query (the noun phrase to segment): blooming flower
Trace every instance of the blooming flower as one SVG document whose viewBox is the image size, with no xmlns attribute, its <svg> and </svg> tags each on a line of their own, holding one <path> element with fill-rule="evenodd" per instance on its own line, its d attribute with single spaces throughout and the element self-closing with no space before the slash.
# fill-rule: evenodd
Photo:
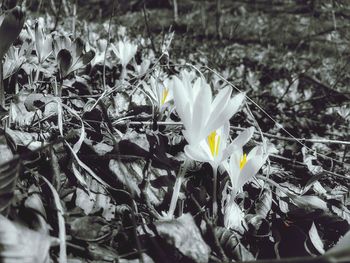
<svg viewBox="0 0 350 263">
<path fill-rule="evenodd" d="M 6 79 L 19 70 L 19 69 L 26 60 L 27 59 L 28 51 L 26 50 L 32 51 L 29 49 L 29 45 L 26 41 L 21 47 L 21 48 L 14 47 L 14 46 L 10 47 L 7 53 L 6 53 L 3 65 L 3 78 Z"/>
<path fill-rule="evenodd" d="M 98 39 L 96 42 L 96 52 L 95 56 L 92 60 L 91 63 L 92 67 L 93 67 L 98 64 L 102 64 L 104 62 L 105 54 L 108 43 L 109 42 L 105 39 Z"/>
<path fill-rule="evenodd" d="M 245 93 L 240 93 L 232 98 L 231 99 L 232 87 L 227 87 L 219 91 L 219 92 L 213 101 L 211 87 L 201 78 L 196 79 L 192 87 L 188 85 L 188 81 L 185 82 L 174 76 L 174 88 L 173 93 L 176 110 L 183 123 L 184 127 L 183 133 L 189 144 L 196 145 L 200 143 L 200 141 L 221 127 L 237 112 L 245 97 Z M 212 135 L 213 138 L 216 137 Z"/>
<path fill-rule="evenodd" d="M 39 26 L 38 20 L 35 24 L 35 48 L 39 63 L 43 62 L 49 57 L 52 52 L 52 38 L 49 34 L 48 36 L 44 34 L 44 32 L 43 28 Z"/>
<path fill-rule="evenodd" d="M 187 156 L 194 160 L 203 162 L 207 162 L 211 164 L 213 168 L 216 168 L 232 154 L 236 151 L 240 149 L 243 145 L 247 143 L 252 136 L 254 132 L 254 127 L 248 128 L 238 135 L 236 139 L 232 141 L 229 145 L 227 144 L 229 135 L 229 122 L 227 121 L 223 126 L 216 130 L 212 132 L 204 139 L 198 144 L 190 144 L 185 146 L 185 152 Z M 242 164 L 243 165 L 245 159 L 243 159 Z"/>
<path fill-rule="evenodd" d="M 268 153 L 264 151 L 264 147 L 260 145 L 255 147 L 247 154 L 243 153 L 242 147 L 237 147 L 232 153 L 228 161 L 224 162 L 223 166 L 225 168 L 229 175 L 232 186 L 232 195 L 235 196 L 241 188 L 245 184 L 253 179 L 256 174 L 260 169 L 266 161 L 268 157 Z"/>
<path fill-rule="evenodd" d="M 146 58 L 141 62 L 141 64 L 134 63 L 135 72 L 136 72 L 135 76 L 140 76 L 145 75 L 147 71 L 150 67 L 151 63 L 151 60 Z"/>
<path fill-rule="evenodd" d="M 161 81 L 151 76 L 149 79 L 149 86 L 148 84 L 144 85 L 144 87 L 146 91 L 150 96 L 152 100 L 156 103 L 160 110 L 163 110 L 168 103 L 169 102 L 173 99 L 172 91 L 175 83 L 174 83 L 173 79 L 168 78 L 163 81 Z"/>
<path fill-rule="evenodd" d="M 120 62 L 124 69 L 135 55 L 137 51 L 137 45 L 136 45 L 129 41 L 125 40 L 126 41 L 117 41 L 119 42 L 115 45 L 111 43 L 111 47 L 113 52 L 118 58 L 120 61 Z"/>
</svg>

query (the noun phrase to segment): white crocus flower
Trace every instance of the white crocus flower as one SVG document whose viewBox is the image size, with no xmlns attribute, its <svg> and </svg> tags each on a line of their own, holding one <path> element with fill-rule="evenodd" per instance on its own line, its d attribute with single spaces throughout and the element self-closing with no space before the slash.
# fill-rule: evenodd
<svg viewBox="0 0 350 263">
<path fill-rule="evenodd" d="M 163 81 L 158 80 L 152 76 L 149 79 L 149 85 L 147 84 L 145 85 L 145 89 L 148 94 L 149 94 L 151 98 L 157 105 L 159 109 L 159 110 L 163 110 L 173 98 L 172 90 L 175 83 L 174 83 L 173 79 L 168 78 Z"/>
<path fill-rule="evenodd" d="M 96 42 L 96 50 L 94 59 L 91 62 L 92 67 L 93 67 L 98 64 L 103 64 L 105 60 L 105 55 L 108 44 L 108 41 L 105 39 L 98 39 Z"/>
<path fill-rule="evenodd" d="M 37 21 L 35 24 L 35 48 L 39 63 L 43 63 L 50 55 L 52 52 L 52 39 L 51 35 L 45 35 L 43 27 L 41 27 L 39 22 Z"/>
<path fill-rule="evenodd" d="M 132 43 L 132 42 L 126 40 L 124 41 L 118 41 L 117 45 L 111 44 L 111 47 L 113 52 L 120 61 L 120 62 L 124 69 L 135 55 L 137 51 L 137 45 Z"/>
<path fill-rule="evenodd" d="M 210 134 L 218 129 L 222 126 L 237 112 L 245 97 L 245 93 L 240 93 L 232 98 L 231 99 L 232 87 L 227 87 L 219 91 L 214 100 L 213 100 L 211 88 L 202 78 L 197 78 L 194 83 L 193 87 L 189 87 L 186 82 L 185 84 L 175 76 L 174 81 L 174 88 L 173 93 L 176 110 L 183 123 L 184 127 L 183 133 L 189 144 L 194 145 L 198 144 Z"/>
<path fill-rule="evenodd" d="M 237 150 L 241 149 L 243 145 L 247 143 L 254 133 L 254 127 L 249 128 L 245 130 L 229 145 L 227 145 L 227 141 L 229 134 L 229 122 L 227 121 L 224 126 L 212 132 L 208 135 L 206 139 L 202 140 L 199 144 L 194 145 L 188 144 L 190 145 L 185 146 L 185 152 L 188 157 L 194 160 L 203 162 L 207 162 L 211 164 L 213 171 L 213 214 L 215 218 L 217 211 L 217 197 L 216 193 L 217 183 L 217 172 L 218 166 L 228 158 L 232 154 Z"/>
<path fill-rule="evenodd" d="M 213 100 L 211 88 L 203 78 L 197 78 L 194 82 L 193 87 L 191 87 L 192 80 L 190 74 L 182 73 L 183 81 L 175 77 L 174 80 L 174 88 L 173 93 L 176 110 L 182 121 L 184 126 L 183 134 L 189 144 L 185 149 L 185 153 L 192 159 L 199 161 L 209 162 L 213 169 L 213 217 L 215 218 L 217 214 L 217 198 L 216 194 L 217 182 L 217 169 L 221 162 L 227 158 L 235 146 L 233 144 L 226 148 L 227 139 L 229 134 L 229 119 L 237 112 L 245 97 L 245 93 L 240 93 L 231 99 L 232 87 L 227 87 L 219 91 L 214 100 Z"/>
<path fill-rule="evenodd" d="M 194 160 L 202 162 L 209 162 L 214 170 L 230 156 L 230 155 L 235 153 L 235 151 L 239 151 L 250 139 L 254 133 L 255 129 L 252 127 L 246 129 L 242 132 L 228 145 L 229 130 L 230 130 L 228 120 L 223 126 L 216 130 L 212 132 L 204 139 L 200 143 L 196 145 L 186 145 L 184 150 L 187 156 Z"/>
<path fill-rule="evenodd" d="M 151 64 L 151 60 L 149 59 L 143 59 L 143 61 L 139 64 L 135 63 L 134 66 L 135 70 L 137 74 L 136 76 L 142 76 L 146 74 L 149 69 Z"/>
<path fill-rule="evenodd" d="M 246 183 L 252 181 L 254 177 L 261 168 L 266 161 L 268 157 L 268 153 L 264 151 L 264 146 L 256 146 L 247 154 L 243 153 L 242 147 L 238 147 L 231 155 L 228 162 L 227 160 L 223 165 L 229 175 L 232 186 L 232 190 L 231 195 L 235 196 Z"/>
<path fill-rule="evenodd" d="M 193 82 L 196 78 L 197 76 L 195 72 L 193 71 L 183 70 L 181 70 L 179 76 L 184 86 L 188 89 L 192 88 Z"/>
</svg>

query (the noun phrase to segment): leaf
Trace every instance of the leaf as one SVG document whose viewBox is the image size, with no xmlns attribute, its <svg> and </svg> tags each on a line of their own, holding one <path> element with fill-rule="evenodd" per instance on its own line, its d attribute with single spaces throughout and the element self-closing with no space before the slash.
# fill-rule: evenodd
<svg viewBox="0 0 350 263">
<path fill-rule="evenodd" d="M 9 113 L 10 117 L 10 123 L 20 127 L 26 126 L 30 126 L 34 121 L 38 120 L 38 118 L 41 118 L 41 112 L 31 112 L 27 110 L 23 102 L 21 101 L 20 101 L 16 103 L 12 102 L 11 101 Z M 24 97 L 20 95 L 19 97 Z"/>
<path fill-rule="evenodd" d="M 57 55 L 57 60 L 61 76 L 61 78 L 65 78 L 70 72 L 70 68 L 72 64 L 73 59 L 71 54 L 67 49 L 63 49 L 59 51 Z"/>
<path fill-rule="evenodd" d="M 222 247 L 227 255 L 231 257 L 233 254 L 233 252 L 236 247 L 239 243 L 239 238 L 237 233 L 225 227 L 216 226 L 218 227 L 215 227 L 215 235 L 219 242 Z"/>
<path fill-rule="evenodd" d="M 143 179 L 143 170 L 146 164 L 146 161 L 142 159 L 139 159 L 135 161 L 126 161 L 120 162 L 116 160 L 111 160 L 109 163 L 109 168 L 116 176 L 118 180 L 122 183 L 132 192 L 138 196 L 140 196 L 141 192 L 139 185 Z M 168 171 L 151 167 L 149 169 L 150 184 L 146 191 L 151 203 L 155 205 L 159 205 L 163 201 L 165 194 L 165 189 L 162 187 L 156 187 L 151 184 L 157 179 L 168 176 Z"/>
<path fill-rule="evenodd" d="M 257 214 L 257 215 L 248 214 L 245 218 L 246 222 L 248 226 L 249 232 L 250 233 L 257 237 L 260 236 L 267 236 L 270 232 L 270 224 L 268 220 L 260 215 Z"/>
<path fill-rule="evenodd" d="M 328 211 L 329 210 L 326 202 L 319 198 L 320 197 L 308 195 L 303 195 L 305 196 L 293 196 L 292 199 L 293 201 L 298 207 L 303 208 L 307 210 L 311 210 L 320 209 L 324 211 Z"/>
<path fill-rule="evenodd" d="M 304 146 L 302 149 L 303 158 L 303 162 L 307 165 L 308 170 L 314 175 L 320 174 L 323 170 L 323 168 L 322 167 L 318 165 L 314 165 L 313 162 L 315 160 L 317 160 L 316 153 L 315 151 L 315 155 L 311 155 L 307 153 L 307 150 Z"/>
<path fill-rule="evenodd" d="M 39 137 L 41 136 L 36 133 L 31 133 L 17 130 L 13 130 L 8 128 L 7 130 L 6 128 L 6 132 L 9 136 L 15 142 L 16 146 L 22 146 L 26 147 L 30 150 L 35 150 L 46 145 L 46 142 L 39 141 Z M 47 135 L 49 134 L 44 134 Z"/>
<path fill-rule="evenodd" d="M 83 216 L 85 217 L 81 217 L 75 218 L 69 222 L 70 227 L 70 231 L 73 237 L 80 240 L 89 241 L 96 241 L 100 239 L 104 236 L 111 234 L 112 229 L 111 228 L 108 224 L 108 222 L 102 218 L 98 216 Z M 89 229 L 89 231 L 85 230 Z"/>
<path fill-rule="evenodd" d="M 17 38 L 19 35 L 22 29 L 24 23 L 25 17 L 25 13 L 18 7 L 14 8 L 9 11 L 4 13 L 0 18 L 0 39 L 1 37 L 0 46 L 0 58 L 2 59 L 9 48 Z"/>
<path fill-rule="evenodd" d="M 195 262 L 200 263 L 205 263 L 209 261 L 210 249 L 203 239 L 198 228 L 195 223 L 193 217 L 187 213 L 176 219 L 156 221 L 155 226 L 159 235 L 164 241 L 173 246 L 177 248 L 181 253 Z"/>
<path fill-rule="evenodd" d="M 329 250 L 324 254 L 323 258 L 325 258 L 330 262 L 334 263 L 343 262 L 350 262 L 350 231 L 348 231 L 338 242 L 334 247 Z"/>
<path fill-rule="evenodd" d="M 0 135 L 0 193 L 0 213 L 6 214 L 6 210 L 9 206 L 11 202 L 16 184 L 18 175 L 19 161 L 17 160 L 13 160 L 13 154 L 9 146 L 8 147 L 7 141 L 4 134 Z"/>
<path fill-rule="evenodd" d="M 224 227 L 217 226 L 216 228 L 215 226 L 215 236 L 216 236 L 226 255 L 233 259 L 237 261 L 245 261 L 254 260 L 255 258 L 240 242 L 240 236 L 234 231 L 228 229 Z"/>
<path fill-rule="evenodd" d="M 50 263 L 49 251 L 50 245 L 50 236 L 34 231 L 22 225 L 12 222 L 0 214 L 0 261 L 7 263 Z"/>
<path fill-rule="evenodd" d="M 55 96 L 48 94 L 33 93 L 28 95 L 24 102 L 24 104 L 27 110 L 32 111 L 37 111 L 39 108 L 43 114 L 42 118 L 48 117 L 57 116 L 58 112 L 57 101 Z"/>
<path fill-rule="evenodd" d="M 255 209 L 256 213 L 264 218 L 266 218 L 268 214 L 271 209 L 272 203 L 272 193 L 270 188 L 269 187 L 267 188 L 265 187 L 255 206 Z"/>
<path fill-rule="evenodd" d="M 318 233 L 318 231 L 314 223 L 315 222 L 313 222 L 311 227 L 309 231 L 309 236 L 310 240 L 315 248 L 320 254 L 324 254 L 325 252 L 323 243 Z"/>
<path fill-rule="evenodd" d="M 102 211 L 102 216 L 107 220 L 112 220 L 115 216 L 115 204 L 113 204 L 110 196 L 103 186 L 95 180 L 89 176 L 85 176 L 85 181 L 88 185 L 86 186 L 89 191 L 85 191 L 78 187 L 76 191 L 76 197 L 75 204 L 84 210 L 85 215 L 92 214 L 97 212 Z"/>
</svg>

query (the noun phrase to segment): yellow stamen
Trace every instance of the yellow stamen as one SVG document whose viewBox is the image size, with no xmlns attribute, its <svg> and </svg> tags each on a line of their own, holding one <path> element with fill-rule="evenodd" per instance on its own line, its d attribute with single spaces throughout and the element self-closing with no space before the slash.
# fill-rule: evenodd
<svg viewBox="0 0 350 263">
<path fill-rule="evenodd" d="M 247 155 L 245 154 L 243 154 L 242 158 L 241 156 L 240 165 L 240 170 L 242 170 L 246 164 L 247 162 Z"/>
<path fill-rule="evenodd" d="M 219 134 L 218 136 L 215 130 L 214 132 L 213 130 L 207 138 L 207 139 L 211 153 L 213 157 L 217 156 L 219 152 L 220 138 Z"/>
<path fill-rule="evenodd" d="M 168 88 L 164 88 L 162 92 L 162 96 L 161 103 L 162 106 L 165 102 L 167 98 L 169 91 L 169 89 Z"/>
</svg>

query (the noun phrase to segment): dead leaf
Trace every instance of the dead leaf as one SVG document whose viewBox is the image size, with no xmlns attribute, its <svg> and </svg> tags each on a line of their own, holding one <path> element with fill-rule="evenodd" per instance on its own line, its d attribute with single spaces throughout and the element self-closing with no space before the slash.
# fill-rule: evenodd
<svg viewBox="0 0 350 263">
<path fill-rule="evenodd" d="M 146 161 L 142 159 L 138 159 L 140 160 L 126 162 L 126 161 L 120 162 L 116 160 L 111 160 L 109 163 L 109 169 L 116 175 L 117 179 L 121 182 L 132 192 L 138 196 L 140 196 L 141 192 L 139 185 L 143 179 L 143 169 L 146 165 Z M 158 169 L 150 166 L 149 178 L 151 182 L 149 186 L 146 190 L 151 203 L 155 205 L 159 205 L 163 201 L 165 193 L 164 187 L 159 187 L 157 188 L 152 186 L 152 181 L 163 176 L 168 176 L 167 170 Z"/>
<path fill-rule="evenodd" d="M 323 243 L 318 233 L 318 231 L 314 223 L 315 222 L 313 222 L 311 227 L 309 231 L 309 236 L 310 240 L 312 243 L 314 247 L 320 254 L 324 254 L 325 252 Z"/>
<path fill-rule="evenodd" d="M 98 216 L 83 216 L 85 217 L 81 217 L 75 218 L 69 222 L 71 235 L 78 239 L 86 241 L 97 241 L 103 237 L 107 235 L 111 234 L 112 230 L 107 221 L 102 218 Z M 85 230 L 89 229 L 89 231 Z"/>
<path fill-rule="evenodd" d="M 6 263 L 49 263 L 50 261 L 49 252 L 50 244 L 50 236 L 34 231 L 22 225 L 12 222 L 0 214 L 0 261 Z"/>
<path fill-rule="evenodd" d="M 266 218 L 268 214 L 271 209 L 272 203 L 272 193 L 269 187 L 270 186 L 266 186 L 263 191 L 263 192 L 257 201 L 255 207 L 256 214 L 257 214 L 263 217 L 264 218 Z"/>
<path fill-rule="evenodd" d="M 87 184 L 87 188 L 89 192 L 86 191 L 78 187 L 76 191 L 76 200 L 75 202 L 77 206 L 83 209 L 85 214 L 89 215 L 97 212 L 102 210 L 102 216 L 107 220 L 112 220 L 115 216 L 115 205 L 112 201 L 110 196 L 102 185 L 92 178 L 88 176 L 85 176 L 85 180 Z"/>
<path fill-rule="evenodd" d="M 176 247 L 181 253 L 195 262 L 200 263 L 204 263 L 208 262 L 210 253 L 210 249 L 203 239 L 199 230 L 194 221 L 193 217 L 189 214 L 185 214 L 180 217 L 176 219 L 166 220 L 159 221 L 154 224 L 156 228 L 158 233 L 162 239 L 169 244 Z"/>
</svg>

